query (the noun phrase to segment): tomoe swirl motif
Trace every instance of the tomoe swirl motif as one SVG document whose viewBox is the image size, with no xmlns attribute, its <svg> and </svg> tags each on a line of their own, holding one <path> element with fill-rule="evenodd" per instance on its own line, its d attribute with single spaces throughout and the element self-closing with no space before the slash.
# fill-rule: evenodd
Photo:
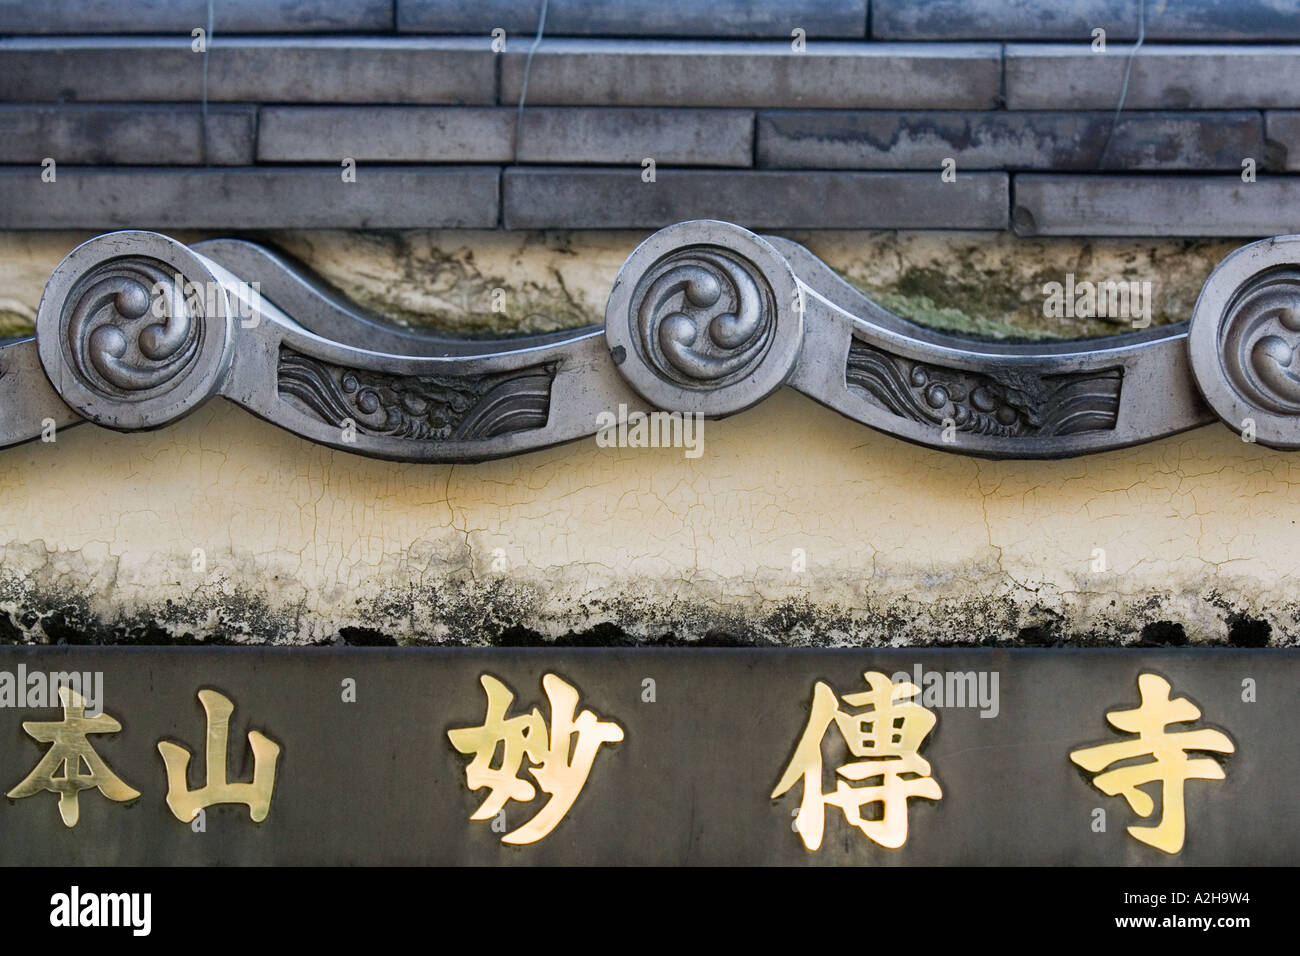
<svg viewBox="0 0 1300 956">
<path fill-rule="evenodd" d="M 169 385 L 193 361 L 199 350 L 203 302 L 195 295 L 188 296 L 184 278 L 160 262 L 142 257 L 113 259 L 83 275 L 68 299 L 65 338 L 69 358 L 85 384 L 106 395 L 129 399 Z"/>
<path fill-rule="evenodd" d="M 1226 311 L 1220 330 L 1220 354 L 1224 374 L 1235 391 L 1255 407 L 1282 414 L 1300 414 L 1300 273 L 1288 271 L 1263 277 L 1243 288 Z"/>
<path fill-rule="evenodd" d="M 717 388 L 742 377 L 760 362 L 771 344 L 776 320 L 771 291 L 762 275 L 728 251 L 696 247 L 661 259 L 642 280 L 633 303 L 636 339 L 644 359 L 657 373 L 679 385 L 691 388 Z"/>
</svg>

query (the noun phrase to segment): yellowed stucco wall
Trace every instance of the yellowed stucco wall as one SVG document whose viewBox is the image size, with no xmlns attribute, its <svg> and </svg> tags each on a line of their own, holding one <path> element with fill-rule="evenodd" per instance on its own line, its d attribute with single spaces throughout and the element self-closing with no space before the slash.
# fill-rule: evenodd
<svg viewBox="0 0 1300 956">
<path fill-rule="evenodd" d="M 1059 462 L 987 462 L 915 447 L 855 424 L 789 391 L 741 415 L 705 426 L 703 456 L 688 460 L 680 449 L 598 449 L 593 439 L 492 464 L 445 466 L 393 464 L 314 446 L 219 400 L 159 433 L 122 435 L 87 425 L 63 431 L 54 444 L 35 443 L 0 451 L 0 605 L 26 639 L 43 640 L 65 622 L 102 635 L 297 642 L 334 640 L 345 627 L 404 641 L 489 641 L 513 625 L 551 638 L 610 622 L 636 638 L 676 637 L 827 643 L 1017 640 L 1136 641 L 1145 623 L 1180 622 L 1191 641 L 1224 641 L 1232 612 L 1270 623 L 1273 643 L 1295 643 L 1299 591 L 1300 458 L 1243 442 L 1219 425 L 1133 449 Z"/>
</svg>

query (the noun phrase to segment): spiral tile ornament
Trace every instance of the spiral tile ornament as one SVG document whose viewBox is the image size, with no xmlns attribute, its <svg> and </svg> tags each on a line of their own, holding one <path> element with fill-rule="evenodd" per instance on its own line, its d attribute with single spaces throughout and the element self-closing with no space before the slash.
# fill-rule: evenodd
<svg viewBox="0 0 1300 956">
<path fill-rule="evenodd" d="M 1194 312 L 1189 343 L 1194 374 L 1206 400 L 1223 421 L 1246 438 L 1281 448 L 1300 448 L 1300 237 L 1286 236 L 1251 244 L 1229 255 L 1208 278 Z"/>
<path fill-rule="evenodd" d="M 606 310 L 606 336 L 614 362 L 636 391 L 653 404 L 668 410 L 723 415 L 748 407 L 781 385 L 789 375 L 798 356 L 803 330 L 803 294 L 787 262 L 765 240 L 733 224 L 703 220 L 675 224 L 653 235 L 633 252 L 620 272 Z"/>
<path fill-rule="evenodd" d="M 641 281 L 645 288 L 634 295 L 640 349 L 648 362 L 666 378 L 688 388 L 714 388 L 737 379 L 762 360 L 774 332 L 775 312 L 766 282 L 736 259 L 717 250 L 687 250 L 662 261 Z"/>
<path fill-rule="evenodd" d="M 38 311 L 37 337 L 42 366 L 65 401 L 92 422 L 124 430 L 156 427 L 180 417 L 216 391 L 230 358 L 230 312 L 225 290 L 198 256 L 178 242 L 152 233 L 127 232 L 104 235 L 77 247 L 54 271 Z"/>
</svg>

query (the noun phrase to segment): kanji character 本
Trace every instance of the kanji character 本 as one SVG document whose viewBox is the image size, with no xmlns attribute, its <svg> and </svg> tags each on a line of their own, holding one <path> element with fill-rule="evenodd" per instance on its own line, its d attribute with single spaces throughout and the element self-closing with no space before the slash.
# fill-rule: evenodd
<svg viewBox="0 0 1300 956">
<path fill-rule="evenodd" d="M 803 795 L 794 826 L 809 851 L 819 850 L 824 834 L 826 804 L 840 807 L 847 821 L 876 843 L 894 850 L 904 845 L 908 835 L 908 798 L 941 799 L 942 792 L 919 748 L 937 721 L 933 712 L 911 700 L 921 691 L 911 682 L 892 683 L 886 675 L 876 672 L 865 672 L 869 690 L 843 696 L 846 705 L 870 708 L 854 715 L 841 708 L 833 690 L 821 680 L 815 684 L 809 721 L 788 765 L 770 797 L 777 799 L 802 780 Z M 822 743 L 830 724 L 835 723 L 851 756 L 863 758 L 837 767 L 836 790 L 824 794 Z M 879 804 L 879 818 L 865 819 L 861 809 L 870 804 Z M 845 781 L 860 781 L 878 779 L 880 784 L 853 787 Z"/>
<path fill-rule="evenodd" d="M 510 800 L 529 802 L 536 797 L 536 787 L 518 775 L 525 755 L 532 766 L 527 769 L 543 792 L 551 797 L 529 822 L 501 837 L 503 842 L 518 845 L 532 843 L 548 835 L 570 809 L 585 784 L 601 744 L 623 741 L 624 732 L 617 723 L 599 720 L 591 710 L 584 710 L 574 719 L 579 697 L 578 690 L 555 674 L 546 674 L 541 681 L 550 703 L 551 725 L 549 731 L 539 709 L 512 718 L 506 715 L 515 696 L 505 684 L 486 673 L 479 678 L 487 697 L 486 715 L 482 726 L 449 730 L 448 737 L 457 751 L 474 756 L 466 768 L 466 784 L 471 791 L 486 787 L 490 790 L 482 805 L 471 816 L 472 821 L 494 818 Z M 492 766 L 499 746 L 503 754 L 499 767 Z"/>
<path fill-rule="evenodd" d="M 128 801 L 139 797 L 140 793 L 121 780 L 94 750 L 88 738 L 90 733 L 115 733 L 121 730 L 121 723 L 106 714 L 86 718 L 84 698 L 76 690 L 62 685 L 59 689 L 59 696 L 64 712 L 63 720 L 55 722 L 29 721 L 23 723 L 23 729 L 38 741 L 52 745 L 35 769 L 7 794 L 11 798 L 24 798 L 46 790 L 59 794 L 58 811 L 66 827 L 74 827 L 79 821 L 79 792 L 97 787 L 103 795 L 115 801 Z M 57 777 L 53 774 L 63 766 L 63 776 Z M 89 772 L 79 772 L 83 762 Z"/>
<path fill-rule="evenodd" d="M 1137 734 L 1137 738 L 1075 750 L 1069 754 L 1071 761 L 1090 772 L 1098 772 L 1115 763 L 1149 756 L 1150 760 L 1132 763 L 1096 775 L 1091 784 L 1107 795 L 1123 795 L 1133 811 L 1145 819 L 1155 810 L 1152 797 L 1138 787 L 1155 782 L 1161 782 L 1163 807 L 1161 821 L 1155 826 L 1129 826 L 1126 831 L 1138 840 L 1172 855 L 1182 850 L 1186 830 L 1184 784 L 1189 779 L 1223 780 L 1226 774 L 1218 761 L 1209 757 L 1190 758 L 1187 751 L 1234 753 L 1235 745 L 1225 733 L 1211 728 L 1172 733 L 1165 729 L 1171 723 L 1189 723 L 1200 718 L 1202 713 L 1188 698 L 1170 698 L 1171 684 L 1159 675 L 1147 673 L 1138 677 L 1141 705 L 1135 709 L 1110 711 L 1106 715 L 1108 722 L 1120 730 Z"/>
</svg>

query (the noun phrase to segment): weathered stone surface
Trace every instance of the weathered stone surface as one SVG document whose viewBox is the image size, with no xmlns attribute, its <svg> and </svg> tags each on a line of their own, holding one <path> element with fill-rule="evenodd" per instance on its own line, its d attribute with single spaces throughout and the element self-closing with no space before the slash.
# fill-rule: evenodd
<svg viewBox="0 0 1300 956">
<path fill-rule="evenodd" d="M 270 107 L 262 108 L 258 140 L 258 156 L 261 161 L 337 161 L 345 155 L 361 160 L 425 162 L 508 162 L 517 156 L 520 162 L 552 163 L 637 164 L 651 156 L 659 163 L 698 166 L 751 166 L 753 153 L 753 112 L 738 110 L 599 108 L 594 109 L 527 107 L 521 118 L 517 108 L 431 107 Z M 522 138 L 517 154 L 514 146 L 517 124 Z"/>
<path fill-rule="evenodd" d="M 1268 111 L 1266 115 L 1266 137 L 1270 142 L 1281 148 L 1284 154 L 1279 157 L 1279 164 L 1288 171 L 1300 171 L 1300 111 Z"/>
<path fill-rule="evenodd" d="M 658 164 L 700 166 L 751 166 L 753 161 L 754 113 L 744 110 L 528 107 L 523 111 L 518 158 L 522 162 L 551 163 L 640 164 L 644 158 L 653 157 Z"/>
<path fill-rule="evenodd" d="M 487 38 L 267 37 L 215 37 L 208 44 L 207 96 L 212 101 L 282 102 L 489 104 L 495 103 L 496 68 Z M 204 54 L 192 51 L 188 37 L 114 37 L 0 38 L 0 100 L 13 102 L 86 101 L 202 101 Z"/>
<path fill-rule="evenodd" d="M 657 228 L 681 219 L 718 218 L 761 229 L 836 228 L 936 228 L 999 229 L 1007 225 L 1008 179 L 999 173 L 970 173 L 949 184 L 941 181 L 938 173 L 897 173 L 658 170 L 656 182 L 643 182 L 641 169 L 549 169 L 513 167 L 503 173 L 503 224 L 508 228 Z"/>
<path fill-rule="evenodd" d="M 507 32 L 507 50 L 516 44 L 528 44 L 536 33 L 543 0 L 479 0 L 471 5 L 453 0 L 395 0 L 397 29 L 401 32 L 464 35 L 490 35 L 493 29 L 500 28 Z M 553 1 L 549 6 L 547 32 L 552 32 L 551 21 L 556 6 Z"/>
<path fill-rule="evenodd" d="M 202 55 L 193 52 L 189 35 L 182 37 L 101 38 L 93 37 L 30 38 L 18 37 L 0 38 L 0 102 L 103 101 L 200 101 L 202 97 Z"/>
<path fill-rule="evenodd" d="M 206 149 L 205 160 L 214 165 L 251 165 L 255 160 L 255 146 L 259 128 L 258 107 L 250 105 L 231 105 L 209 104 L 206 121 L 206 144 L 200 151 L 201 155 Z M 198 111 L 202 117 L 202 108 Z"/>
<path fill-rule="evenodd" d="M 448 107 L 273 107 L 262 108 L 257 149 L 259 161 L 339 161 L 342 156 L 363 160 L 425 162 L 508 162 L 512 158 L 516 110 L 506 108 Z"/>
<path fill-rule="evenodd" d="M 218 38 L 211 43 L 208 88 L 210 99 L 261 102 L 487 104 L 495 103 L 496 66 L 488 38 L 398 38 L 364 37 L 334 38 Z"/>
<path fill-rule="evenodd" d="M 1123 113 L 1117 123 L 1113 112 L 955 112 L 761 111 L 757 123 L 757 154 L 759 167 L 786 168 L 937 169 L 946 158 L 956 159 L 958 169 L 1058 169 L 1062 170 L 1239 169 L 1243 157 L 1263 157 L 1263 123 L 1259 112 Z"/>
<path fill-rule="evenodd" d="M 0 228 L 16 229 L 211 228 L 325 228 L 488 227 L 497 224 L 499 170 L 495 167 L 359 167 L 353 184 L 342 182 L 341 167 L 211 169 L 196 171 L 132 167 L 118 170 L 81 167 L 60 167 L 54 183 L 41 182 L 40 168 L 0 168 Z"/>
<path fill-rule="evenodd" d="M 724 0 L 704 5 L 695 0 L 549 0 L 545 30 L 548 35 L 587 36 L 735 37 L 740 38 L 789 37 L 794 28 L 803 28 L 809 37 L 859 38 L 865 36 L 867 0 Z M 398 29 L 411 32 L 486 34 L 498 26 L 510 33 L 535 33 L 541 6 L 540 0 L 489 0 L 469 5 L 451 0 L 397 0 Z"/>
<path fill-rule="evenodd" d="M 1093 29 L 1104 28 L 1108 40 L 1133 40 L 1138 34 L 1140 0 L 1072 0 L 1068 4 L 1039 0 L 928 0 L 922 4 L 906 0 L 874 0 L 871 6 L 871 37 L 881 39 L 912 40 L 968 40 L 972 39 L 1027 40 L 1067 40 L 1090 42 Z M 1300 39 L 1300 9 L 1290 0 L 1179 0 L 1168 3 L 1145 3 L 1145 39 L 1155 41 L 1252 41 L 1275 42 Z"/>
<path fill-rule="evenodd" d="M 33 105 L 0 105 L 0 163 L 39 163 L 48 156 L 60 164 L 147 165 L 245 165 L 253 163 L 258 108 L 251 105 L 210 105 L 207 112 L 207 137 L 204 141 L 204 114 L 201 106 Z"/>
<path fill-rule="evenodd" d="M 540 105 L 598 105 L 621 106 L 659 105 L 731 107 L 886 108 L 986 109 L 997 105 L 1000 96 L 1001 48 L 994 44 L 908 44 L 825 42 L 810 44 L 804 53 L 793 53 L 789 42 L 559 40 L 543 40 L 533 58 L 528 83 L 528 103 Z M 511 47 L 502 58 L 501 93 L 503 103 L 518 102 L 527 54 L 525 45 Z"/>
<path fill-rule="evenodd" d="M 1176 2 L 1146 4 L 1146 39 L 1160 41 L 1197 41 L 1221 43 L 1234 41 L 1279 42 L 1300 40 L 1300 7 L 1290 0 L 1180 0 Z"/>
<path fill-rule="evenodd" d="M 208 0 L 134 0 L 130 4 L 114 0 L 42 0 L 38 5 L 26 0 L 0 0 L 0 33 L 21 34 L 188 33 L 196 27 L 208 27 Z M 259 33 L 290 32 L 389 31 L 394 26 L 391 0 L 351 0 L 345 4 L 329 0 L 220 0 L 213 5 L 213 32 Z"/>
<path fill-rule="evenodd" d="M 207 0 L 141 0 L 127 5 L 113 0 L 46 0 L 38 5 L 22 0 L 0 0 L 0 34 L 188 33 L 192 28 L 206 26 Z"/>
<path fill-rule="evenodd" d="M 1133 65 L 1124 104 L 1126 109 L 1222 109 L 1286 107 L 1300 106 L 1300 46 L 1147 45 L 1132 57 Z M 1007 44 L 1006 49 L 1006 97 L 1008 109 L 1114 109 L 1118 103 L 1132 46 L 1110 45 L 1105 53 L 1093 52 L 1087 43 L 1075 45 L 1049 44 Z"/>
<path fill-rule="evenodd" d="M 1245 184 L 1239 176 L 1185 178 L 1054 176 L 1023 174 L 1015 177 L 1015 206 L 1011 222 L 1019 235 L 1221 236 L 1262 237 L 1300 232 L 1300 180 L 1268 178 Z"/>
<path fill-rule="evenodd" d="M 334 0 L 218 0 L 214 7 L 214 34 L 233 32 L 252 33 L 378 32 L 391 30 L 395 27 L 392 0 L 349 0 L 345 4 Z"/>
<path fill-rule="evenodd" d="M 865 35 L 868 0 L 729 0 L 704 6 L 691 0 L 617 0 L 550 0 L 546 25 L 548 35 L 773 38 L 787 38 L 794 27 L 802 27 L 809 37 L 858 38 Z M 471 5 L 451 0 L 366 0 L 341 4 L 327 0 L 223 0 L 214 7 L 215 33 L 382 32 L 396 28 L 410 32 L 479 35 L 501 26 L 511 36 L 536 33 L 541 0 L 482 0 Z M 871 37 L 896 40 L 1029 39 L 1072 40 L 1089 37 L 1092 29 L 1101 26 L 1112 39 L 1131 39 L 1137 34 L 1139 0 L 1073 0 L 1068 4 L 1028 0 L 929 0 L 921 5 L 900 0 L 875 0 L 870 9 Z M 0 34 L 185 33 L 208 22 L 206 0 L 143 0 L 130 4 L 104 0 L 43 0 L 36 9 L 29 0 L 0 0 Z M 1180 0 L 1176 3 L 1147 3 L 1145 30 L 1148 40 L 1279 41 L 1300 39 L 1300 11 L 1288 0 Z"/>
<path fill-rule="evenodd" d="M 1090 41 L 1093 28 L 1105 29 L 1108 37 L 1136 37 L 1138 18 L 1138 0 L 1072 0 L 1066 4 L 1027 0 L 874 0 L 871 4 L 871 37 L 886 40 L 1040 39 Z"/>
</svg>

